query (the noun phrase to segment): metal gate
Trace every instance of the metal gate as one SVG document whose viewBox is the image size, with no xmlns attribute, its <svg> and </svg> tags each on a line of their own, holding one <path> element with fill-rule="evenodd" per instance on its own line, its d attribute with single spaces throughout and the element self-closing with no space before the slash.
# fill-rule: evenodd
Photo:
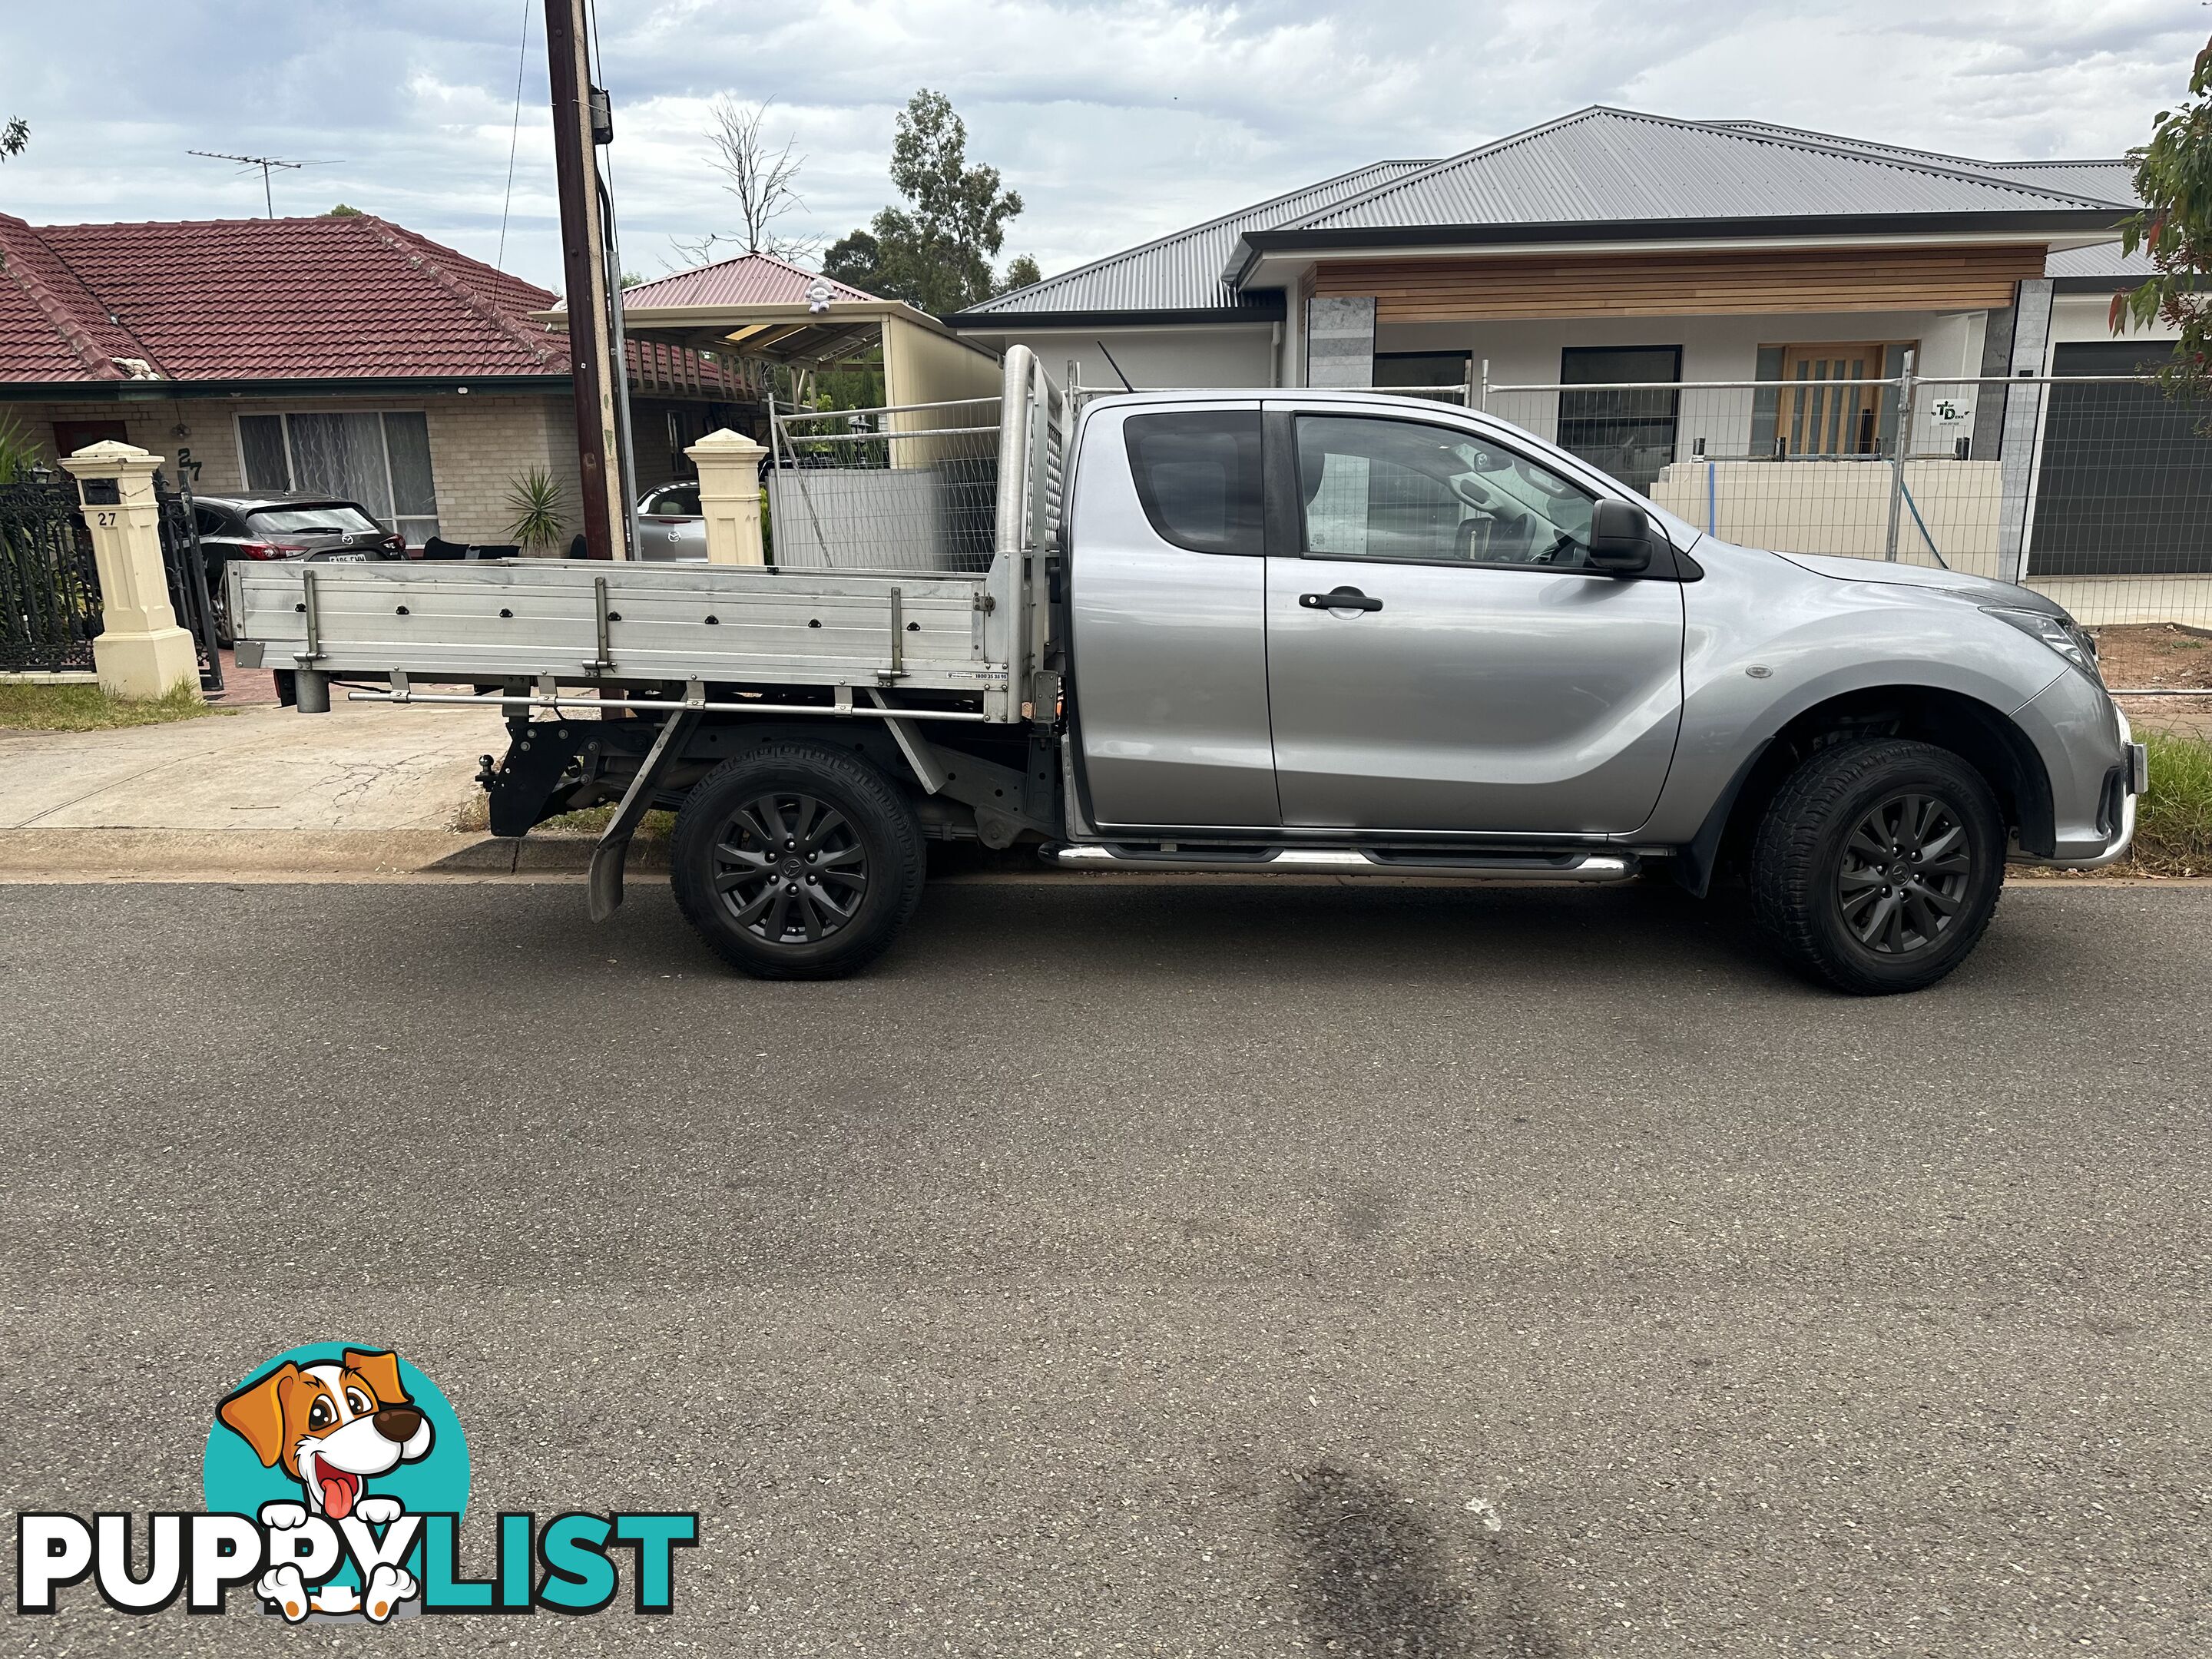
<svg viewBox="0 0 2212 1659">
<path fill-rule="evenodd" d="M 218 646 L 216 599 L 211 591 L 198 533 L 196 512 L 188 480 L 172 490 L 160 471 L 153 477 L 168 596 L 177 621 L 194 640 L 203 694 L 214 696 L 224 690 L 223 668 Z"/>
<path fill-rule="evenodd" d="M 75 483 L 35 467 L 29 476 L 0 485 L 0 672 L 84 672 L 95 668 L 93 643 L 102 630 L 102 602 L 90 532 L 83 521 Z M 176 621 L 193 637 L 202 693 L 218 694 L 224 684 L 210 587 L 189 487 L 172 490 L 158 472 L 154 479 L 167 587 Z"/>
<path fill-rule="evenodd" d="M 93 641 L 100 631 L 100 603 L 90 534 L 81 518 L 74 484 L 37 475 L 0 484 L 0 673 L 91 672 Z"/>
</svg>

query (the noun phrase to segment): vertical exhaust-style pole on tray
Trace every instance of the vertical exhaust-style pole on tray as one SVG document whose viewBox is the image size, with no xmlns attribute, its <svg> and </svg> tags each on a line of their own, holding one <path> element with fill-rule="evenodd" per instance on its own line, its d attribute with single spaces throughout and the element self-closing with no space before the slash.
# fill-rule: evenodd
<svg viewBox="0 0 2212 1659">
<path fill-rule="evenodd" d="M 599 189 L 589 71 L 587 0 L 545 0 L 558 198 L 560 203 L 566 307 L 580 465 L 584 536 L 588 557 L 607 560 L 619 556 L 623 547 L 616 465 L 620 440 L 616 426 L 605 254 L 598 207 Z"/>
</svg>

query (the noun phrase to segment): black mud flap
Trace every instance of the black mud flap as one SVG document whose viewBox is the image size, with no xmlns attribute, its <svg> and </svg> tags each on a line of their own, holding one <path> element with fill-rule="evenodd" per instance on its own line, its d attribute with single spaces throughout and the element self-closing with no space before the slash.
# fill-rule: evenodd
<svg viewBox="0 0 2212 1659">
<path fill-rule="evenodd" d="M 492 770 L 488 807 L 489 832 L 501 837 L 520 837 L 555 810 L 552 799 L 563 777 L 577 762 L 586 741 L 583 733 L 566 721 L 531 722 L 526 719 L 509 721 L 512 739 L 504 759 Z"/>
<path fill-rule="evenodd" d="M 589 915 L 595 922 L 608 920 L 623 903 L 626 855 L 631 839 L 653 799 L 661 776 L 670 763 L 681 757 L 687 739 L 702 718 L 698 712 L 685 710 L 669 714 L 596 847 L 590 863 L 588 884 Z"/>
</svg>

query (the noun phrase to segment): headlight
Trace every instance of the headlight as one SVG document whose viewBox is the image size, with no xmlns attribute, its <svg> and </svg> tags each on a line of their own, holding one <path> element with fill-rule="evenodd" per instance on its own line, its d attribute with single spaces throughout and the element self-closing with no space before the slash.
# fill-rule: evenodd
<svg viewBox="0 0 2212 1659">
<path fill-rule="evenodd" d="M 2044 612 L 1996 607 L 1983 607 L 1984 612 L 2040 641 L 2093 680 L 2101 684 L 2094 642 L 2087 632 L 2069 619 Z"/>
</svg>

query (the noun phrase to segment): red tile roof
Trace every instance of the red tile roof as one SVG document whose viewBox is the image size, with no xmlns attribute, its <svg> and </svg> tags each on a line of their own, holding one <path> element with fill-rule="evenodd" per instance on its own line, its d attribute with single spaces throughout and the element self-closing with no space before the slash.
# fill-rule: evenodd
<svg viewBox="0 0 2212 1659">
<path fill-rule="evenodd" d="M 625 307 L 636 308 L 695 305 L 794 305 L 808 303 L 811 289 L 820 283 L 834 301 L 873 301 L 878 297 L 763 253 L 754 253 L 709 264 L 629 289 L 623 295 Z"/>
<path fill-rule="evenodd" d="M 552 305 L 554 295 L 374 216 L 35 227 L 0 214 L 0 382 L 102 381 L 150 378 L 182 381 L 558 376 L 568 374 L 564 336 L 528 319 Z M 712 393 L 723 378 L 719 367 L 685 353 L 687 374 L 650 374 Z"/>
</svg>

